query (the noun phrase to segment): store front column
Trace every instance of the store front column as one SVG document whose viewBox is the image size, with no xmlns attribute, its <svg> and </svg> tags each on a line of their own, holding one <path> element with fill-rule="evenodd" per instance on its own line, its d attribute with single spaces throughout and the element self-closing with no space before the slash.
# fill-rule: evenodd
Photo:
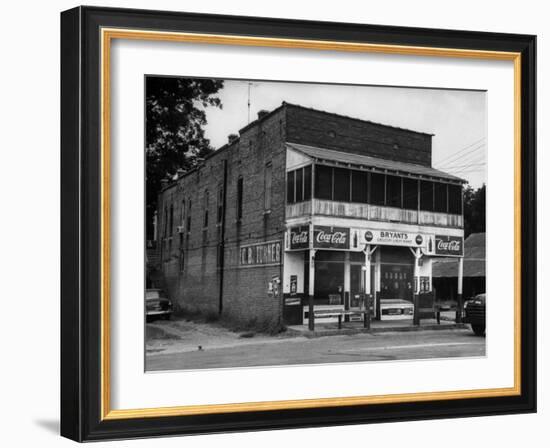
<svg viewBox="0 0 550 448">
<path fill-rule="evenodd" d="M 419 325 L 420 323 L 419 295 L 420 285 L 419 270 L 420 266 L 419 265 L 420 259 L 422 255 L 420 248 L 410 249 L 415 259 L 414 263 L 414 267 L 413 280 L 414 278 L 413 287 L 413 303 L 414 307 L 413 316 L 413 325 Z"/>
<path fill-rule="evenodd" d="M 350 306 L 350 293 L 351 289 L 350 268 L 350 253 L 345 251 L 344 258 L 344 289 L 342 298 L 342 302 L 345 310 L 349 310 Z M 345 315 L 345 321 L 349 323 L 349 316 Z"/>
<path fill-rule="evenodd" d="M 309 249 L 309 282 L 308 289 L 309 293 L 308 300 L 308 324 L 309 330 L 314 331 L 314 296 L 315 274 L 315 257 L 316 249 Z"/>
<path fill-rule="evenodd" d="M 463 257 L 458 258 L 458 273 L 457 296 L 457 302 L 456 319 L 456 323 L 461 323 L 462 321 L 463 295 L 462 297 L 463 289 Z"/>
</svg>

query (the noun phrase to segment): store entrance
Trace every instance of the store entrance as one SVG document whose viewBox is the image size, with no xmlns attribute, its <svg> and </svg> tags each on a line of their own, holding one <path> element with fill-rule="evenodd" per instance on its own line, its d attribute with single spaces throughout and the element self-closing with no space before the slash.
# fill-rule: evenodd
<svg viewBox="0 0 550 448">
<path fill-rule="evenodd" d="M 382 264 L 381 269 L 380 296 L 382 300 L 391 299 L 397 299 L 406 300 L 412 302 L 413 300 L 413 265 L 397 264 Z"/>
</svg>

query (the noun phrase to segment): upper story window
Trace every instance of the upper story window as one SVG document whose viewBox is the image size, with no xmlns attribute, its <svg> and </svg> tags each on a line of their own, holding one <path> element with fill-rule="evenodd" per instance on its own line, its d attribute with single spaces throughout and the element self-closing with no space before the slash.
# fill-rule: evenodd
<svg viewBox="0 0 550 448">
<path fill-rule="evenodd" d="M 174 220 L 173 222 L 174 214 L 174 207 L 172 203 L 170 206 L 169 225 L 169 235 L 172 236 L 173 232 L 173 226 Z"/>
<path fill-rule="evenodd" d="M 368 173 L 360 171 L 354 170 L 351 173 L 351 201 L 359 203 L 368 203 Z"/>
<path fill-rule="evenodd" d="M 217 223 L 221 223 L 222 222 L 223 214 L 223 188 L 221 185 L 218 189 L 217 202 Z"/>
<path fill-rule="evenodd" d="M 203 227 L 206 228 L 208 227 L 209 213 L 209 191 L 205 189 L 204 204 L 204 210 Z"/>
<path fill-rule="evenodd" d="M 333 200 L 333 168 L 326 166 L 319 165 L 315 167 L 315 197 L 320 199 L 324 199 Z"/>
<path fill-rule="evenodd" d="M 434 211 L 434 186 L 433 182 L 427 181 L 420 181 L 420 210 L 427 211 Z"/>
<path fill-rule="evenodd" d="M 371 184 L 370 203 L 374 205 L 385 205 L 386 199 L 386 180 L 384 174 L 376 173 L 371 173 Z"/>
<path fill-rule="evenodd" d="M 265 166 L 264 185 L 264 210 L 267 211 L 271 209 L 272 184 L 272 164 L 268 162 Z"/>
<path fill-rule="evenodd" d="M 192 209 L 192 202 L 190 198 L 188 204 L 187 223 L 187 232 L 190 232 L 191 230 L 191 221 L 192 213 L 191 215 Z"/>
<path fill-rule="evenodd" d="M 314 194 L 316 198 L 341 202 L 363 203 L 414 210 L 430 211 L 455 214 L 462 214 L 462 186 L 436 181 L 426 181 L 402 176 L 340 168 L 321 165 L 316 165 L 315 170 L 315 187 Z M 297 190 L 292 188 L 292 182 L 296 182 L 293 177 L 295 172 L 288 173 L 287 198 L 293 199 Z"/>
<path fill-rule="evenodd" d="M 238 178 L 237 183 L 237 220 L 241 220 L 243 215 L 243 191 L 244 187 L 243 182 L 243 178 L 242 176 Z"/>
<path fill-rule="evenodd" d="M 402 208 L 402 178 L 398 176 L 386 175 L 386 205 L 389 206 Z"/>
<path fill-rule="evenodd" d="M 311 200 L 311 185 L 312 171 L 311 164 L 302 168 L 287 172 L 287 203 L 294 203 Z"/>
<path fill-rule="evenodd" d="M 345 169 L 341 168 L 333 168 L 333 200 L 338 201 L 350 201 L 350 170 Z"/>
<path fill-rule="evenodd" d="M 180 217 L 180 225 L 183 226 L 185 225 L 185 200 L 182 200 L 181 204 Z"/>
<path fill-rule="evenodd" d="M 164 210 L 163 229 L 163 237 L 166 238 L 168 233 L 168 209 L 165 205 Z"/>
<path fill-rule="evenodd" d="M 411 209 L 416 210 L 418 207 L 418 187 L 419 181 L 416 179 L 406 178 L 402 178 L 403 192 L 403 203 L 402 207 L 406 209 Z"/>
<path fill-rule="evenodd" d="M 447 184 L 442 183 L 438 182 L 434 182 L 434 211 L 438 212 L 447 213 Z"/>
<path fill-rule="evenodd" d="M 462 187 L 458 185 L 448 185 L 448 202 L 449 206 L 448 213 L 455 214 L 462 214 L 463 212 Z"/>
</svg>

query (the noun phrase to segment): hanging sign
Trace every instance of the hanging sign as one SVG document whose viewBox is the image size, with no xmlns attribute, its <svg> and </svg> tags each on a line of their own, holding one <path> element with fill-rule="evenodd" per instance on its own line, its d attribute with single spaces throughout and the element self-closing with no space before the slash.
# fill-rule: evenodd
<svg viewBox="0 0 550 448">
<path fill-rule="evenodd" d="M 440 256 L 463 256 L 464 250 L 463 237 L 457 236 L 435 235 L 435 241 L 434 254 Z"/>
<path fill-rule="evenodd" d="M 415 232 L 409 232 L 390 230 L 360 229 L 352 229 L 352 249 L 359 250 L 363 250 L 366 244 L 377 245 L 386 245 L 406 247 L 415 247 L 426 248 L 430 240 L 430 236 L 428 235 Z"/>
</svg>

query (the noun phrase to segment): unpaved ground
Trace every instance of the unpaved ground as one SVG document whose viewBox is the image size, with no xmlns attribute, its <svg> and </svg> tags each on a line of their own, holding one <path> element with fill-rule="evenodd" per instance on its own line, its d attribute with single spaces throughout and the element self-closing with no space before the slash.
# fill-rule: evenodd
<svg viewBox="0 0 550 448">
<path fill-rule="evenodd" d="M 171 321 L 159 320 L 146 324 L 146 354 L 165 354 L 189 352 L 230 347 L 262 343 L 272 343 L 289 339 L 290 335 L 283 333 L 273 336 L 258 333 L 244 332 L 234 332 L 217 323 L 199 322 L 174 317 Z"/>
</svg>

